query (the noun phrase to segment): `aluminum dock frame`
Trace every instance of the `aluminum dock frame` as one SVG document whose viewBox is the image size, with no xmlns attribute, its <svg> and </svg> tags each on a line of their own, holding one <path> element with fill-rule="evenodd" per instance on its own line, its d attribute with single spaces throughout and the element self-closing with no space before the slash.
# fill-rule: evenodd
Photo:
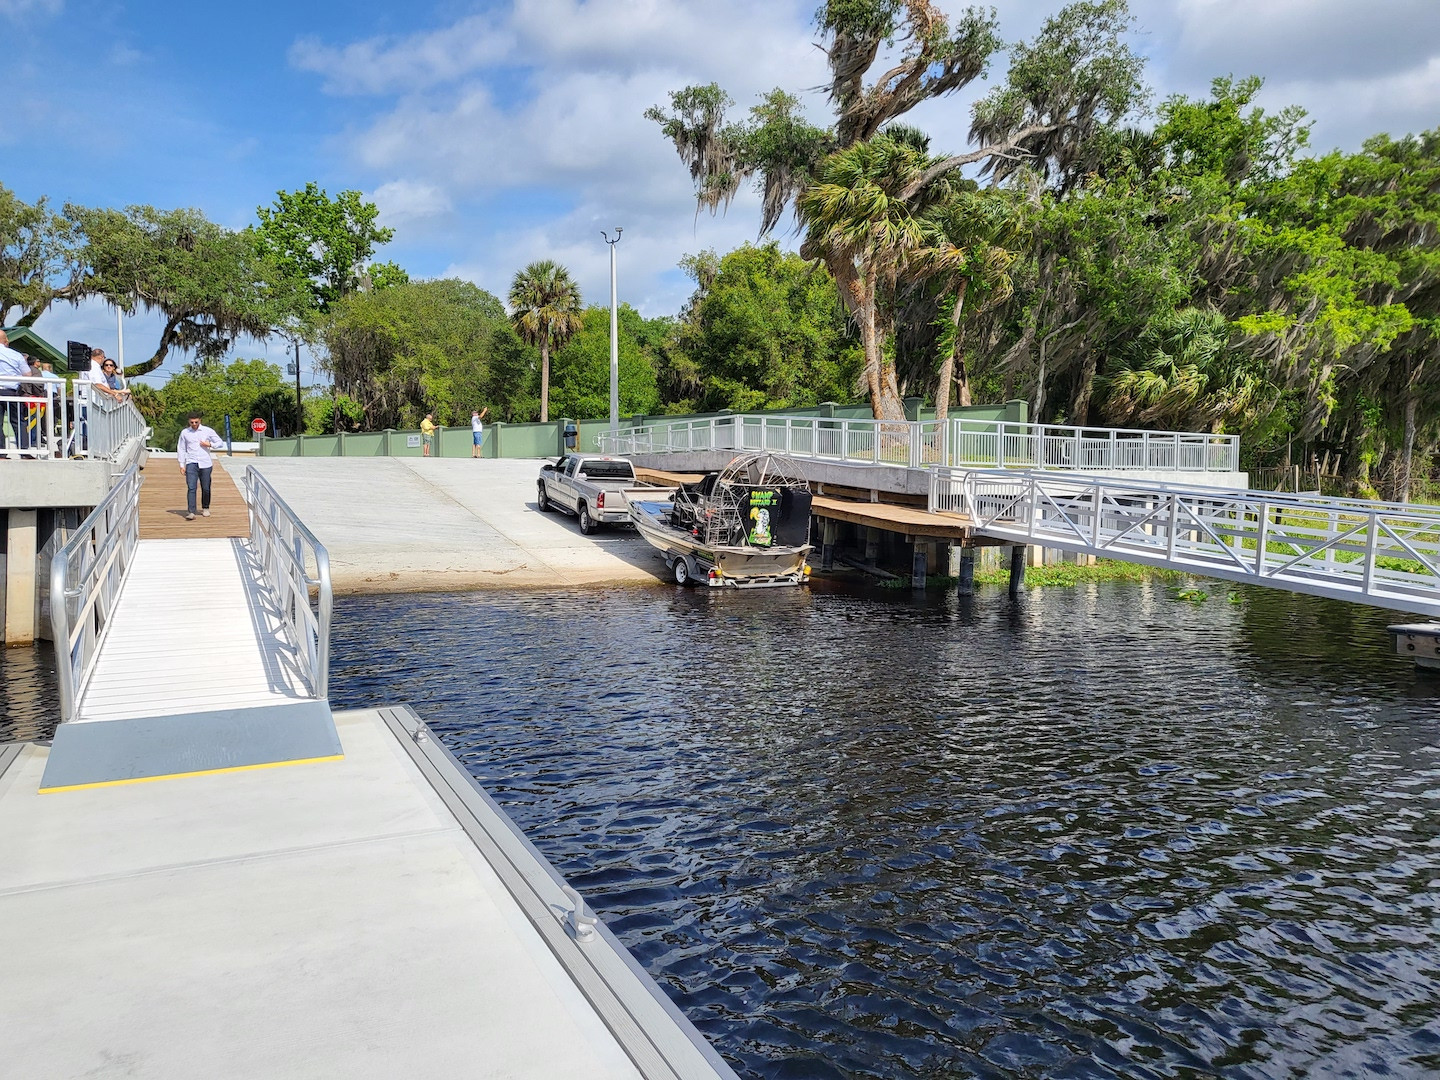
<svg viewBox="0 0 1440 1080">
<path fill-rule="evenodd" d="M 6 1076 L 193 1078 L 557 1077 L 734 1080 L 733 1072 L 412 711 L 405 707 L 334 713 L 343 758 L 39 792 L 49 748 L 11 743 L 0 751 L 0 917 L 7 929 L 6 960 L 0 972 L 0 1056 Z"/>
</svg>

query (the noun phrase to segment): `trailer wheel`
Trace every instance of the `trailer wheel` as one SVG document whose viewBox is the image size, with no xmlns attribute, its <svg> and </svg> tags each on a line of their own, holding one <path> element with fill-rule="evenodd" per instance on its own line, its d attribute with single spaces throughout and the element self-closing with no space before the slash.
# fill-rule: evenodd
<svg viewBox="0 0 1440 1080">
<path fill-rule="evenodd" d="M 687 556 L 678 556 L 675 560 L 673 567 L 674 579 L 677 585 L 684 587 L 694 584 L 697 580 L 697 576 Z"/>
<path fill-rule="evenodd" d="M 579 530 L 584 535 L 590 535 L 594 532 L 596 527 L 594 522 L 590 515 L 588 507 L 585 503 L 581 502 L 577 509 L 577 515 Z"/>
<path fill-rule="evenodd" d="M 543 481 L 538 484 L 537 507 L 542 512 L 549 512 L 551 505 Z"/>
</svg>

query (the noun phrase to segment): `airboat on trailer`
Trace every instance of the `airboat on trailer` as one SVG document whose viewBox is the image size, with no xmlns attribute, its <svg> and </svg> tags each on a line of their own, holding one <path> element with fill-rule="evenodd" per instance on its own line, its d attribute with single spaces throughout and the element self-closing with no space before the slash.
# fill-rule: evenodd
<svg viewBox="0 0 1440 1080">
<path fill-rule="evenodd" d="M 678 584 L 705 584 L 712 587 L 748 588 L 804 584 L 809 576 L 811 497 L 808 484 L 793 459 L 768 451 L 737 456 L 722 470 L 653 498 L 635 490 L 627 492 L 630 516 L 641 536 L 660 551 Z"/>
</svg>

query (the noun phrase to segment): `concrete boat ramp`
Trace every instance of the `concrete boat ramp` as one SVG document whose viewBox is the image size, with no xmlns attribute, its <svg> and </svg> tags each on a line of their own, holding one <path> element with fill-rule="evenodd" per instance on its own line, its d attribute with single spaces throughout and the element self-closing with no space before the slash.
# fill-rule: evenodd
<svg viewBox="0 0 1440 1080">
<path fill-rule="evenodd" d="M 262 479 L 247 480 L 251 534 L 231 539 L 157 540 L 137 536 L 139 483 L 120 485 L 58 555 L 51 590 L 69 599 L 54 616 L 65 719 L 52 746 L 12 743 L 0 749 L 0 920 L 8 929 L 0 986 L 0 1075 L 19 1077 L 318 1077 L 733 1078 L 731 1070 L 416 715 L 406 707 L 332 713 L 326 700 L 330 590 L 325 551 Z"/>
</svg>

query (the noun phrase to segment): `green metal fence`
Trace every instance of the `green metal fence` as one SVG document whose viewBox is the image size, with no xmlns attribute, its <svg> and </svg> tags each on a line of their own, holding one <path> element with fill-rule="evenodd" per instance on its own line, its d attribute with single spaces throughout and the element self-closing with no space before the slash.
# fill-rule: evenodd
<svg viewBox="0 0 1440 1080">
<path fill-rule="evenodd" d="M 260 456 L 283 457 L 422 457 L 424 440 L 418 430 L 388 429 L 376 432 L 360 432 L 261 439 L 257 451 Z M 571 423 L 578 429 L 578 448 L 593 451 L 598 436 L 609 431 L 609 419 L 574 420 L 565 418 L 545 423 L 486 423 L 483 458 L 540 458 L 557 456 L 564 452 L 564 429 Z M 951 417 L 1024 423 L 1028 418 L 1027 404 L 1021 400 L 1002 404 L 951 408 Z M 437 427 L 432 453 L 433 457 L 470 458 L 472 445 L 471 428 L 466 427 Z M 825 404 L 816 407 L 768 411 L 771 415 L 814 416 L 864 420 L 872 415 L 868 406 Z M 727 411 L 681 415 L 637 415 L 620 419 L 621 433 L 661 422 L 705 419 L 731 414 Z M 914 420 L 933 419 L 934 409 L 922 408 L 919 399 L 906 399 L 907 418 Z"/>
</svg>

